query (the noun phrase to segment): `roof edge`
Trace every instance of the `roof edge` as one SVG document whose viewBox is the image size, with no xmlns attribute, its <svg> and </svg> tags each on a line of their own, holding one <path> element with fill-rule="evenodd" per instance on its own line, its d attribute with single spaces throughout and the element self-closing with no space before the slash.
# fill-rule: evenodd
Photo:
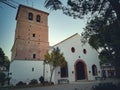
<svg viewBox="0 0 120 90">
<path fill-rule="evenodd" d="M 76 33 L 71 36 L 65 39 L 54 45 L 52 47 L 59 45 L 59 44 L 64 42 L 69 39 L 77 35 L 78 35 L 80 34 Z"/>
<path fill-rule="evenodd" d="M 20 4 L 17 11 L 16 18 L 15 18 L 17 21 L 18 14 L 21 6 L 22 7 L 29 8 L 30 9 L 44 13 L 48 15 L 49 15 L 49 13 L 38 9 L 32 8 L 34 7 L 27 6 Z"/>
</svg>

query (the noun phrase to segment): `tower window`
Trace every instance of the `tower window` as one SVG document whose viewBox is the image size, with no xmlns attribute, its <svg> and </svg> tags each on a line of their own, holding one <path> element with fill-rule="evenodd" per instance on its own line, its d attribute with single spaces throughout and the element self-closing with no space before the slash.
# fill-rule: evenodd
<svg viewBox="0 0 120 90">
<path fill-rule="evenodd" d="M 32 13 L 28 13 L 28 18 L 29 20 L 33 20 L 33 14 Z"/>
<path fill-rule="evenodd" d="M 33 54 L 33 59 L 37 58 L 36 57 L 36 54 Z"/>
<path fill-rule="evenodd" d="M 40 22 L 40 15 L 37 15 L 36 17 L 36 21 L 39 22 Z"/>
<path fill-rule="evenodd" d="M 31 35 L 34 37 L 35 37 L 35 34 Z"/>
</svg>

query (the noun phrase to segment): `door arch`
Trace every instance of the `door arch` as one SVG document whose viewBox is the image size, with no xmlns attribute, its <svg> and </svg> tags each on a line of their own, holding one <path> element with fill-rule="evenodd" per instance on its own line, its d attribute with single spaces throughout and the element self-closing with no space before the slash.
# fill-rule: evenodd
<svg viewBox="0 0 120 90">
<path fill-rule="evenodd" d="M 83 80 L 87 79 L 88 80 L 87 72 L 86 63 L 82 60 L 77 60 L 75 63 L 74 67 L 75 71 L 75 78 L 76 82 L 78 80 Z"/>
</svg>

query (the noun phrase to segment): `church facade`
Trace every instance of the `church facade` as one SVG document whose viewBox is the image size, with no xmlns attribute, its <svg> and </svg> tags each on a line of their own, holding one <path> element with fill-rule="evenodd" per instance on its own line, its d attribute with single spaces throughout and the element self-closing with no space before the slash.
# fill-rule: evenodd
<svg viewBox="0 0 120 90">
<path fill-rule="evenodd" d="M 79 34 L 77 33 L 72 36 L 53 46 L 52 48 L 54 48 L 58 47 L 63 54 L 67 62 L 67 67 L 60 67 L 56 69 L 54 74 L 53 77 L 53 81 L 57 83 L 59 80 L 64 79 L 69 80 L 69 82 L 73 82 L 83 80 L 96 80 L 97 77 L 101 77 L 101 70 L 99 62 L 101 60 L 99 60 L 97 51 L 91 47 L 88 43 L 84 44 L 82 43 L 80 39 L 81 39 Z M 49 50 L 52 51 L 52 50 L 53 49 Z"/>
<path fill-rule="evenodd" d="M 101 77 L 101 71 L 98 56 L 98 54 L 87 42 L 84 46 L 81 42 L 80 39 L 80 35 L 78 34 L 77 33 L 72 36 L 53 46 L 51 47 L 53 48 L 49 49 L 48 32 L 48 16 L 49 14 L 45 12 L 40 10 L 34 9 L 30 7 L 22 5 L 20 5 L 16 16 L 16 22 L 17 20 L 16 26 L 14 42 L 12 49 L 12 61 L 10 65 L 9 76 L 10 77 L 11 77 L 10 83 L 14 85 L 21 81 L 28 83 L 33 79 L 35 79 L 39 81 L 39 78 L 44 75 L 45 81 L 49 81 L 50 77 L 50 69 L 49 65 L 44 64 L 44 56 L 47 52 L 51 52 L 52 49 L 58 47 L 63 54 L 67 62 L 67 67 L 60 67 L 56 68 L 54 73 L 53 76 L 52 81 L 57 84 L 59 80 L 64 79 L 66 79 L 70 81 L 68 82 L 72 82 L 84 80 L 95 80 L 96 77 Z"/>
</svg>

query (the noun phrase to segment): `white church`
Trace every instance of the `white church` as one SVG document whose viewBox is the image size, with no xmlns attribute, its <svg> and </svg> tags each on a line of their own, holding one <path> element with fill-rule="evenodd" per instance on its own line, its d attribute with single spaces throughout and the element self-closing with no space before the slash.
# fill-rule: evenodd
<svg viewBox="0 0 120 90">
<path fill-rule="evenodd" d="M 46 82 L 50 80 L 50 66 L 47 64 L 44 65 L 44 55 L 48 52 L 49 52 L 54 48 L 58 47 L 63 54 L 67 62 L 67 66 L 62 68 L 60 67 L 56 68 L 53 75 L 52 80 L 55 84 L 58 84 L 60 80 L 66 80 L 70 82 L 68 83 L 74 82 L 78 82 L 90 80 L 96 80 L 97 77 L 101 77 L 101 70 L 97 51 L 94 49 L 87 43 L 83 45 L 81 41 L 80 35 L 77 33 L 58 43 L 50 48 L 49 49 L 48 32 L 48 15 L 50 15 L 46 12 L 29 7 L 28 6 L 20 5 L 16 16 L 16 21 L 17 21 L 15 33 L 14 43 L 12 49 L 11 48 L 12 54 L 12 61 L 10 65 L 9 76 L 10 77 L 11 77 L 10 83 L 14 85 L 21 81 L 28 83 L 33 79 L 35 79 L 39 81 L 40 76 L 44 76 Z"/>
</svg>

